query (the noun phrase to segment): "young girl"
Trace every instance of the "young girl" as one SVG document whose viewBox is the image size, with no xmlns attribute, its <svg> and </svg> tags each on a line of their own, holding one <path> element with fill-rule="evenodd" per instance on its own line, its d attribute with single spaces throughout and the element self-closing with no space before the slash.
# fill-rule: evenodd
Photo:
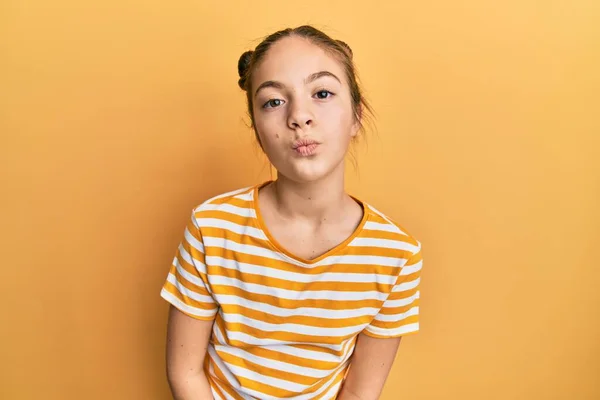
<svg viewBox="0 0 600 400">
<path fill-rule="evenodd" d="M 344 160 L 351 142 L 358 134 L 368 107 L 357 84 L 350 47 L 312 27 L 304 26 L 274 33 L 239 59 L 240 87 L 247 92 L 248 109 L 258 142 L 278 172 L 277 179 L 215 197 L 194 208 L 161 294 L 171 304 L 167 340 L 167 376 L 176 400 L 235 399 L 314 399 L 369 400 L 378 398 L 397 352 L 401 336 L 418 331 L 419 278 L 421 267 L 420 243 L 405 230 L 368 204 L 344 192 Z"/>
</svg>

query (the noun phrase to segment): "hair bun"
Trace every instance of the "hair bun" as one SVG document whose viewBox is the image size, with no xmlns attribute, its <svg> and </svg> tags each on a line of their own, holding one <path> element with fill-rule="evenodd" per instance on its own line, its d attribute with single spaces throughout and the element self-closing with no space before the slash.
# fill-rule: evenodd
<svg viewBox="0 0 600 400">
<path fill-rule="evenodd" d="M 349 45 L 346 43 L 340 40 L 336 40 L 336 41 L 343 49 L 346 53 L 349 58 L 352 59 L 353 57 L 353 53 Z"/>
<path fill-rule="evenodd" d="M 253 51 L 246 51 L 240 56 L 238 63 L 238 74 L 240 78 L 238 82 L 239 87 L 244 90 L 247 88 L 245 86 L 248 68 L 252 57 Z"/>
</svg>

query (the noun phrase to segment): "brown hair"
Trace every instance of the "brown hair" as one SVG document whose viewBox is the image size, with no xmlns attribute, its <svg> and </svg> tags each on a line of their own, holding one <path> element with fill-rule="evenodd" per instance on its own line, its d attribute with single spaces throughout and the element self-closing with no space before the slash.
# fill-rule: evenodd
<svg viewBox="0 0 600 400">
<path fill-rule="evenodd" d="M 342 41 L 333 39 L 323 32 L 309 25 L 299 27 L 280 30 L 268 36 L 258 45 L 254 51 L 247 51 L 243 53 L 238 62 L 238 73 L 240 77 L 238 83 L 241 89 L 246 90 L 248 110 L 255 133 L 258 139 L 254 121 L 251 80 L 252 74 L 273 44 L 285 37 L 296 36 L 306 39 L 320 47 L 338 60 L 343 66 L 350 89 L 354 117 L 360 124 L 361 130 L 365 130 L 362 122 L 372 116 L 372 109 L 362 93 L 353 61 L 353 53 L 350 47 Z"/>
</svg>

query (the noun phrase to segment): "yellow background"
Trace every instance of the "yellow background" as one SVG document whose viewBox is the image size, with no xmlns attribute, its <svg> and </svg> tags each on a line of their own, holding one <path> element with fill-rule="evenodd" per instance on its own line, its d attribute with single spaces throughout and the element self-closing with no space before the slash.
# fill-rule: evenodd
<svg viewBox="0 0 600 400">
<path fill-rule="evenodd" d="M 237 87 L 236 63 L 241 52 L 256 45 L 260 37 L 283 27 L 311 23 L 352 46 L 366 92 L 377 113 L 376 132 L 357 149 L 358 169 L 348 168 L 348 189 L 396 219 L 424 243 L 425 266 L 422 284 L 422 332 L 403 341 L 382 399 L 600 399 L 600 303 L 598 253 L 600 222 L 600 3 L 596 1 L 404 1 L 398 2 L 300 1 L 110 1 L 100 2 L 13 0 L 0 3 L 0 92 L 2 255 L 0 346 L 0 399 L 169 399 L 163 364 L 167 304 L 158 295 L 192 207 L 213 195 L 268 179 L 270 171 L 248 127 L 243 94 Z"/>
</svg>

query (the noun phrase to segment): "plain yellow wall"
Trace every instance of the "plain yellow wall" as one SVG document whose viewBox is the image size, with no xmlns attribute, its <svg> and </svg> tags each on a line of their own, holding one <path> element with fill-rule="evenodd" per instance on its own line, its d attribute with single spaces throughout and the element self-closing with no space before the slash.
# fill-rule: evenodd
<svg viewBox="0 0 600 400">
<path fill-rule="evenodd" d="M 422 287 L 422 332 L 404 340 L 382 399 L 600 399 L 600 271 L 598 267 L 600 223 L 600 3 L 596 1 L 481 1 L 375 2 L 321 1 L 280 2 L 266 1 L 125 1 L 85 2 L 4 1 L 0 6 L 0 131 L 2 255 L 0 346 L 0 399 L 169 399 L 163 361 L 167 304 L 158 295 L 191 208 L 212 195 L 268 179 L 269 169 L 246 124 L 244 96 L 237 86 L 236 59 L 262 36 L 281 28 L 310 22 L 352 45 L 367 94 L 377 113 L 377 133 L 357 149 L 358 171 L 348 168 L 348 189 L 399 221 L 424 243 L 425 265 Z"/>
</svg>

